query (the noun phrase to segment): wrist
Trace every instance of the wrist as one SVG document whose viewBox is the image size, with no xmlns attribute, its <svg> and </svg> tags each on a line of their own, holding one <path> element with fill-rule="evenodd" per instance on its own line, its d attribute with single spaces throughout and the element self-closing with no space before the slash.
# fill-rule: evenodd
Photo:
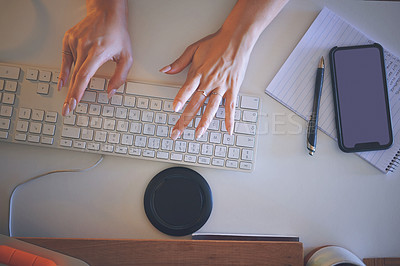
<svg viewBox="0 0 400 266">
<path fill-rule="evenodd" d="M 94 12 L 95 13 L 99 13 L 103 14 L 107 17 L 109 16 L 122 18 L 125 19 L 127 18 L 127 14 L 128 10 L 127 5 L 127 1 L 125 0 L 86 0 L 86 3 L 87 15 Z"/>
</svg>

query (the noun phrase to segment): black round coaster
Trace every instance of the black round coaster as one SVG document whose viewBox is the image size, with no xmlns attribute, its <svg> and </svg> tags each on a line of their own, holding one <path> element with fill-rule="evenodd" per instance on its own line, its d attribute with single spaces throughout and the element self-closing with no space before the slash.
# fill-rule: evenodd
<svg viewBox="0 0 400 266">
<path fill-rule="evenodd" d="M 201 228 L 206 222 L 211 214 L 212 206 L 212 196 L 210 187 L 204 178 L 198 173 L 190 169 L 182 167 L 174 167 L 165 170 L 159 173 L 152 179 L 147 187 L 144 198 L 144 206 L 147 217 L 154 226 L 163 233 L 174 236 L 181 236 L 190 234 Z"/>
</svg>

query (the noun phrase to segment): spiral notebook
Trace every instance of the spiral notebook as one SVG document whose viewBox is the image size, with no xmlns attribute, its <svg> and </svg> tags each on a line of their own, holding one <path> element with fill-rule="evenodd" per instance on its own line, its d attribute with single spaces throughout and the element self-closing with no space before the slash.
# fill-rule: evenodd
<svg viewBox="0 0 400 266">
<path fill-rule="evenodd" d="M 335 46 L 343 46 L 367 44 L 375 42 L 327 8 L 324 8 L 317 17 L 276 75 L 266 89 L 266 93 L 306 120 L 308 120 L 311 114 L 313 99 L 316 67 L 321 56 L 328 58 L 330 49 Z M 385 173 L 394 172 L 400 161 L 400 58 L 385 49 L 384 55 L 385 57 L 387 81 L 392 120 L 393 136 L 394 140 L 391 148 L 381 151 L 361 152 L 356 154 L 380 170 Z M 330 71 L 329 67 L 325 67 L 324 85 L 321 97 L 319 116 L 319 129 L 337 141 L 335 118 Z"/>
</svg>

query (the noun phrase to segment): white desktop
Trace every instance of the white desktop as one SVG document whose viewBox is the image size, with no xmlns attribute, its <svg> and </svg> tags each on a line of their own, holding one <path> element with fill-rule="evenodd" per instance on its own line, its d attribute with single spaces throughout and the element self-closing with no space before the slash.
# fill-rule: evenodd
<svg viewBox="0 0 400 266">
<path fill-rule="evenodd" d="M 259 96 L 262 102 L 261 123 L 254 171 L 250 173 L 194 167 L 208 182 L 213 194 L 213 209 L 209 220 L 198 232 L 219 233 L 240 233 L 298 235 L 307 253 L 313 248 L 324 245 L 338 245 L 348 249 L 360 257 L 400 257 L 400 192 L 400 171 L 385 175 L 354 154 L 346 154 L 340 151 L 335 141 L 320 132 L 315 156 L 309 156 L 306 147 L 306 122 L 263 92 L 324 5 L 400 56 L 400 35 L 395 34 L 400 26 L 400 3 L 380 1 L 348 1 L 292 0 L 262 34 L 253 51 L 241 91 Z M 15 192 L 13 210 L 13 236 L 97 238 L 171 238 L 155 229 L 147 219 L 143 206 L 143 197 L 148 182 L 159 172 L 176 164 L 109 156 L 105 156 L 101 164 L 89 172 L 56 174 L 44 177 L 21 187 Z M 129 1 L 130 14 L 129 23 L 133 47 L 134 65 L 129 76 L 130 80 L 176 85 L 183 84 L 187 72 L 173 76 L 158 73 L 158 69 L 176 59 L 189 44 L 217 30 L 231 10 L 236 1 Z M 0 62 L 55 68 L 59 68 L 61 61 L 61 41 L 64 33 L 86 15 L 83 1 L 1 1 L 0 3 Z M 52 170 L 84 168 L 96 162 L 101 155 L 0 142 L 0 233 L 8 234 L 8 200 L 13 187 L 29 178 Z M 100 74 L 110 75 L 113 66 L 110 62 L 100 70 Z"/>
</svg>

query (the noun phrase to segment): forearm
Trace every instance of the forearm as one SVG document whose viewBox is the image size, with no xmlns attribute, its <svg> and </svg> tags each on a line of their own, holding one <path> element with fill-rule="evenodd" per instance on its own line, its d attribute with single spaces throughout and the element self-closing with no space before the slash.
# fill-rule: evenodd
<svg viewBox="0 0 400 266">
<path fill-rule="evenodd" d="M 245 51 L 251 51 L 256 42 L 261 34 L 287 3 L 290 0 L 238 0 L 238 1 L 220 29 L 225 34 L 227 34 L 236 45 L 240 45 Z"/>
<path fill-rule="evenodd" d="M 125 21 L 127 20 L 128 11 L 127 2 L 126 0 L 86 0 L 86 4 L 87 14 L 91 13 L 92 12 L 101 12 L 105 15 L 111 15 L 115 17 L 117 17 Z"/>
</svg>

